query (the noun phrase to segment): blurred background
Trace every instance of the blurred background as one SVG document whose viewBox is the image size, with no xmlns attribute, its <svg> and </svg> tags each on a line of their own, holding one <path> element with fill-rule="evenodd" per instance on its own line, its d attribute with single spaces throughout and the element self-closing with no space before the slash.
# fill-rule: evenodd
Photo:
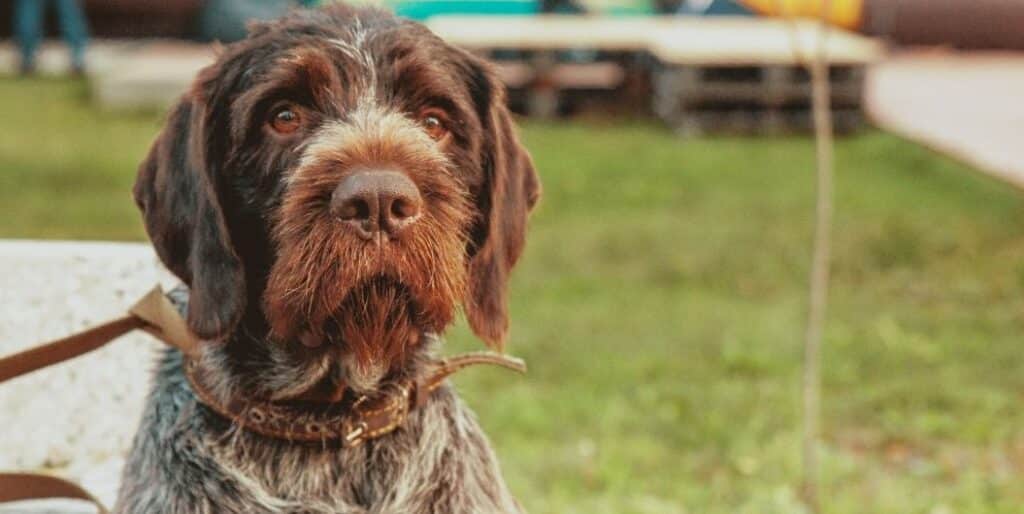
<svg viewBox="0 0 1024 514">
<path fill-rule="evenodd" d="M 511 486 L 531 513 L 800 513 L 800 374 L 814 206 L 814 159 L 807 60 L 818 49 L 814 22 L 824 3 L 814 0 L 393 1 L 377 2 L 428 25 L 445 39 L 496 60 L 545 186 L 545 196 L 531 223 L 527 251 L 513 279 L 511 352 L 531 363 L 526 379 L 486 372 L 467 373 L 455 380 L 496 446 Z M 1024 3 L 1017 0 L 831 0 L 828 47 L 831 100 L 837 133 L 833 278 L 823 360 L 822 495 L 825 513 L 1017 513 L 1024 502 L 1024 370 L 1020 343 L 1024 322 Z M 214 55 L 213 43 L 241 39 L 247 19 L 272 19 L 306 0 L 15 0 L 0 5 L 0 239 L 146 241 L 130 192 L 136 168 L 161 125 L 165 109 Z M 0 353 L 97 321 L 89 291 L 110 285 L 102 276 L 115 270 L 146 288 L 155 278 L 151 254 L 139 265 L 120 262 L 137 248 L 107 245 L 108 252 L 0 241 Z M 146 371 L 148 361 L 68 365 L 55 370 L 68 385 L 87 380 L 123 382 L 116 403 L 124 412 L 97 445 L 53 402 L 25 402 L 28 389 L 0 389 L 0 442 L 0 466 L 50 470 L 111 491 L 145 388 L 145 373 L 109 371 L 115 366 Z M 448 351 L 479 347 L 461 321 L 449 337 Z M 50 316 L 49 288 L 67 291 L 60 316 Z M 50 417 L 40 440 L 20 438 L 38 425 L 32 416 Z M 94 263 L 90 280 L 77 277 L 86 261 Z M 146 360 L 157 345 L 140 342 Z"/>
</svg>

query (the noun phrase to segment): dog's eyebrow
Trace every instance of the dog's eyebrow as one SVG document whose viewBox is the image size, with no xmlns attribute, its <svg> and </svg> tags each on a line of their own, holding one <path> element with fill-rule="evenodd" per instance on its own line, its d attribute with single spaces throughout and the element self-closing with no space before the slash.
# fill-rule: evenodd
<svg viewBox="0 0 1024 514">
<path fill-rule="evenodd" d="M 281 73 L 300 79 L 308 81 L 306 85 L 308 89 L 313 90 L 326 86 L 333 88 L 340 87 L 341 79 L 337 69 L 332 60 L 323 49 L 301 47 L 292 51 L 281 62 L 282 68 Z"/>
<path fill-rule="evenodd" d="M 399 99 L 412 104 L 417 107 L 432 105 L 444 108 L 461 118 L 475 111 L 474 107 L 469 100 L 469 95 L 465 85 L 451 75 L 428 64 L 412 63 L 400 67 L 393 80 L 394 88 L 392 92 Z"/>
<path fill-rule="evenodd" d="M 417 62 L 402 62 L 403 65 L 398 67 L 395 79 L 397 83 L 402 84 L 404 83 L 413 84 L 419 89 L 426 89 L 434 91 L 437 95 L 445 92 L 460 91 L 464 88 L 459 81 L 453 79 L 449 74 L 440 72 L 433 66 L 425 63 Z"/>
<path fill-rule="evenodd" d="M 261 107 L 276 96 L 293 101 L 305 104 L 309 107 L 330 110 L 334 109 L 331 99 L 332 94 L 341 90 L 342 78 L 333 64 L 321 49 L 302 47 L 278 57 L 271 66 L 260 73 L 253 69 L 246 71 L 252 74 L 252 80 L 256 85 L 241 93 L 232 104 L 231 110 L 233 119 L 237 121 L 232 134 L 236 139 L 241 138 L 250 127 L 253 117 L 259 113 Z"/>
</svg>

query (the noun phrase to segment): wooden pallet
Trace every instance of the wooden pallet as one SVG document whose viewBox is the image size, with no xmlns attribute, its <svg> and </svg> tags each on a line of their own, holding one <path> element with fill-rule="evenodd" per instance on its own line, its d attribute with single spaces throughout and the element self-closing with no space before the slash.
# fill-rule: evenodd
<svg viewBox="0 0 1024 514">
<path fill-rule="evenodd" d="M 661 67 L 654 72 L 652 106 L 656 115 L 684 135 L 719 132 L 742 133 L 773 133 L 805 131 L 811 129 L 811 82 L 804 67 L 795 65 L 719 66 L 683 66 Z M 863 126 L 862 103 L 866 67 L 862 65 L 842 64 L 830 66 L 831 100 L 837 130 L 844 133 Z"/>
<path fill-rule="evenodd" d="M 819 26 L 809 21 L 751 20 L 728 20 L 692 26 L 685 31 L 662 31 L 652 44 L 651 51 L 659 64 L 653 72 L 652 108 L 657 115 L 684 135 L 714 132 L 773 133 L 811 130 L 811 82 L 805 65 L 819 50 Z M 852 131 L 863 125 L 862 102 L 866 67 L 882 55 L 881 47 L 875 41 L 837 29 L 830 29 L 825 46 L 832 91 L 831 100 L 837 131 Z"/>
<path fill-rule="evenodd" d="M 496 71 L 508 90 L 510 105 L 516 112 L 546 117 L 572 110 L 581 98 L 595 96 L 602 98 L 614 97 L 627 80 L 627 70 L 620 62 L 604 60 L 592 62 L 561 62 L 545 59 L 551 55 L 539 55 L 530 60 L 504 60 L 494 61 Z"/>
</svg>

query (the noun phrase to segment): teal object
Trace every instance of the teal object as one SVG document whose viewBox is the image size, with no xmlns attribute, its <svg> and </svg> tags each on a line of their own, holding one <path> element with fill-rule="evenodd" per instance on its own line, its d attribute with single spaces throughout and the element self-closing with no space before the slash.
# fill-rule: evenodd
<svg viewBox="0 0 1024 514">
<path fill-rule="evenodd" d="M 651 2 L 643 2 L 619 3 L 609 7 L 601 12 L 609 16 L 616 17 L 648 16 L 656 14 L 654 7 Z"/>
<path fill-rule="evenodd" d="M 43 30 L 45 10 L 49 2 L 42 0 L 19 0 L 15 3 L 14 14 L 14 33 L 20 46 L 22 71 L 34 70 L 36 50 L 43 39 Z M 88 37 L 88 30 L 85 18 L 76 0 L 56 0 L 53 1 L 61 31 L 71 50 L 73 66 L 77 69 L 84 68 L 85 49 Z"/>
<path fill-rule="evenodd" d="M 539 13 L 539 2 L 531 0 L 427 0 L 413 1 L 393 0 L 388 3 L 398 15 L 415 20 L 422 21 L 437 15 L 530 15 Z"/>
<path fill-rule="evenodd" d="M 679 9 L 679 14 L 714 16 L 721 15 L 729 16 L 738 15 L 755 15 L 752 11 L 740 3 L 734 0 L 689 0 L 683 2 Z"/>
</svg>

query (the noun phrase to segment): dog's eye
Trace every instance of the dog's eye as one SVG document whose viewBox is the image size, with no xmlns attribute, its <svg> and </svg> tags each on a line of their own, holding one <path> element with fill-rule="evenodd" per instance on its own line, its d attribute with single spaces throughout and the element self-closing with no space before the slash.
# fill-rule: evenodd
<svg viewBox="0 0 1024 514">
<path fill-rule="evenodd" d="M 285 106 L 274 111 L 269 121 L 270 127 L 276 132 L 280 134 L 289 134 L 294 132 L 301 126 L 301 119 L 298 112 L 293 108 L 289 106 Z"/>
<path fill-rule="evenodd" d="M 427 108 L 420 112 L 419 119 L 428 135 L 435 140 L 439 141 L 445 138 L 449 131 L 446 124 L 447 119 L 445 113 L 441 109 L 433 108 Z"/>
</svg>

